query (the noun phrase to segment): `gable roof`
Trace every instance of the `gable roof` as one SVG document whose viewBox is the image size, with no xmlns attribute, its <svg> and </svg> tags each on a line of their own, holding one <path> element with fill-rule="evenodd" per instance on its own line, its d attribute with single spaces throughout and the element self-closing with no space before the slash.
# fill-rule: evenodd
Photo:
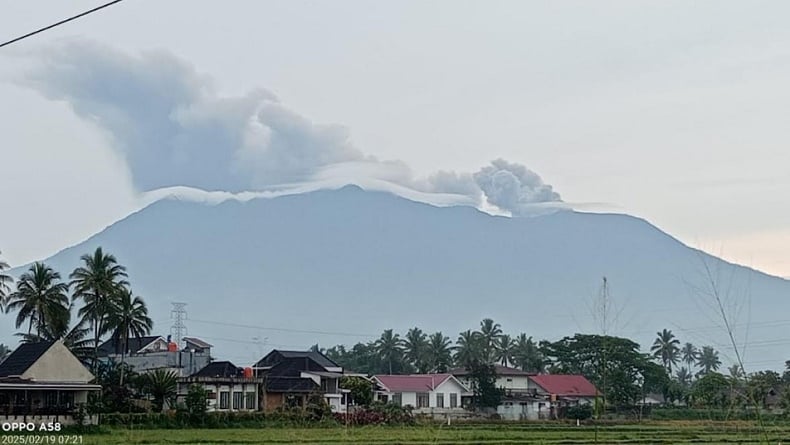
<svg viewBox="0 0 790 445">
<path fill-rule="evenodd" d="M 340 368 L 342 367 L 321 353 L 316 351 L 299 351 L 277 350 L 273 350 L 265 356 L 253 366 L 261 368 L 274 366 L 285 360 L 301 359 L 310 360 L 316 364 L 326 369 L 329 368 Z"/>
<path fill-rule="evenodd" d="M 19 345 L 0 365 L 0 377 L 19 376 L 29 369 L 55 342 L 53 341 L 45 341 L 47 342 L 27 343 Z"/>
<path fill-rule="evenodd" d="M 447 380 L 454 377 L 450 374 L 424 374 L 418 375 L 375 375 L 374 377 L 388 392 L 421 392 L 432 391 Z"/>
<path fill-rule="evenodd" d="M 193 337 L 183 337 L 183 340 L 188 343 L 190 343 L 200 348 L 205 349 L 210 348 L 213 346 L 212 345 L 200 339 Z"/>
<path fill-rule="evenodd" d="M 235 365 L 229 361 L 217 361 L 210 363 L 190 376 L 195 377 L 201 377 L 216 378 L 243 377 L 243 369 Z"/>
<path fill-rule="evenodd" d="M 509 367 L 497 364 L 494 365 L 496 376 L 531 376 L 536 374 L 521 370 L 521 369 Z M 462 367 L 450 369 L 449 373 L 455 376 L 466 376 L 470 374 L 470 371 Z"/>
<path fill-rule="evenodd" d="M 122 354 L 124 348 L 122 342 L 118 341 L 115 339 L 111 338 L 100 345 L 98 349 L 98 356 L 106 356 L 115 354 L 119 355 Z M 133 337 L 128 339 L 129 353 L 135 353 L 158 339 L 165 341 L 163 336 L 144 336 L 139 338 Z"/>
<path fill-rule="evenodd" d="M 559 396 L 569 396 L 594 397 L 599 394 L 595 386 L 583 376 L 576 375 L 543 374 L 530 376 L 533 381 L 547 392 L 551 394 L 555 394 Z"/>
</svg>

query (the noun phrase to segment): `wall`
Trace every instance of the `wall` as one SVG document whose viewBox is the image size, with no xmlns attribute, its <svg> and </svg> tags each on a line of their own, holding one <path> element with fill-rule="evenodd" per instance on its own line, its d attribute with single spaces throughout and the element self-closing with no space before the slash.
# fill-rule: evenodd
<svg viewBox="0 0 790 445">
<path fill-rule="evenodd" d="M 132 366 L 136 372 L 143 372 L 154 369 L 163 368 L 171 368 L 180 370 L 180 376 L 188 376 L 198 371 L 210 363 L 210 355 L 207 353 L 196 353 L 192 354 L 182 351 L 174 352 L 157 352 L 124 357 L 124 362 Z M 120 361 L 121 356 L 113 356 L 113 360 Z"/>
<path fill-rule="evenodd" d="M 53 344 L 31 367 L 22 374 L 22 378 L 29 379 L 41 382 L 62 382 L 87 383 L 91 381 L 94 377 L 86 367 L 59 341 Z"/>
</svg>

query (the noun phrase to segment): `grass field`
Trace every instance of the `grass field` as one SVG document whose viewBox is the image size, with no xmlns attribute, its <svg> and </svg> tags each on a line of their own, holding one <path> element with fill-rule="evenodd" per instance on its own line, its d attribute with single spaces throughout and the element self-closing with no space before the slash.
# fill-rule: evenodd
<svg viewBox="0 0 790 445">
<path fill-rule="evenodd" d="M 790 424 L 766 426 L 766 436 L 751 422 L 697 422 L 669 421 L 658 423 L 601 427 L 583 426 L 532 424 L 512 424 L 396 427 L 320 428 L 209 429 L 157 430 L 134 430 L 112 429 L 102 433 L 85 434 L 84 444 L 298 444 L 304 443 L 317 444 L 595 444 L 684 444 L 688 443 L 723 444 L 790 444 Z"/>
</svg>

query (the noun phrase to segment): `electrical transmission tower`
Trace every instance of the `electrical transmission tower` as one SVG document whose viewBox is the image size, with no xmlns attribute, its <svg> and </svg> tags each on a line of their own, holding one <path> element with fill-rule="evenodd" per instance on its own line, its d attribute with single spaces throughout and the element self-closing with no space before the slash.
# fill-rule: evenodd
<svg viewBox="0 0 790 445">
<path fill-rule="evenodd" d="M 171 311 L 170 318 L 174 320 L 170 330 L 172 339 L 176 344 L 180 345 L 182 337 L 187 334 L 187 328 L 184 322 L 187 318 L 186 303 L 178 302 L 172 302 L 173 307 Z"/>
</svg>

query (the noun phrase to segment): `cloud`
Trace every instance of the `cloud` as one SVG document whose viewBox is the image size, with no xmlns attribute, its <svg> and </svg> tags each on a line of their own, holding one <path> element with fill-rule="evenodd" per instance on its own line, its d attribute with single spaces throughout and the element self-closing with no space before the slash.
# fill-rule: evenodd
<svg viewBox="0 0 790 445">
<path fill-rule="evenodd" d="M 510 163 L 501 158 L 491 162 L 490 166 L 484 167 L 473 175 L 476 182 L 485 195 L 489 203 L 510 212 L 515 216 L 526 216 L 538 213 L 545 213 L 547 209 L 553 208 L 552 204 L 562 202 L 560 195 L 554 191 L 551 185 L 546 184 L 538 174 L 519 164 Z"/>
<path fill-rule="evenodd" d="M 480 206 L 485 201 L 517 217 L 556 210 L 561 197 L 535 173 L 523 166 L 498 159 L 474 174 L 443 171 L 418 179 L 405 163 L 395 160 L 378 160 L 353 146 L 347 128 L 337 125 L 319 125 L 284 106 L 274 94 L 264 89 L 257 89 L 240 96 L 227 97 L 218 93 L 211 78 L 201 74 L 191 65 L 167 52 L 153 51 L 130 55 L 97 43 L 78 39 L 70 40 L 35 53 L 32 68 L 19 82 L 40 92 L 49 99 L 68 102 L 77 115 L 101 129 L 127 161 L 135 189 L 146 192 L 146 200 L 167 196 L 194 197 L 212 202 L 227 199 L 247 199 L 264 191 L 313 189 L 317 183 L 328 187 L 342 186 L 344 182 L 393 192 L 422 201 L 446 205 L 456 204 Z M 210 192 L 201 195 L 195 189 Z"/>
</svg>

